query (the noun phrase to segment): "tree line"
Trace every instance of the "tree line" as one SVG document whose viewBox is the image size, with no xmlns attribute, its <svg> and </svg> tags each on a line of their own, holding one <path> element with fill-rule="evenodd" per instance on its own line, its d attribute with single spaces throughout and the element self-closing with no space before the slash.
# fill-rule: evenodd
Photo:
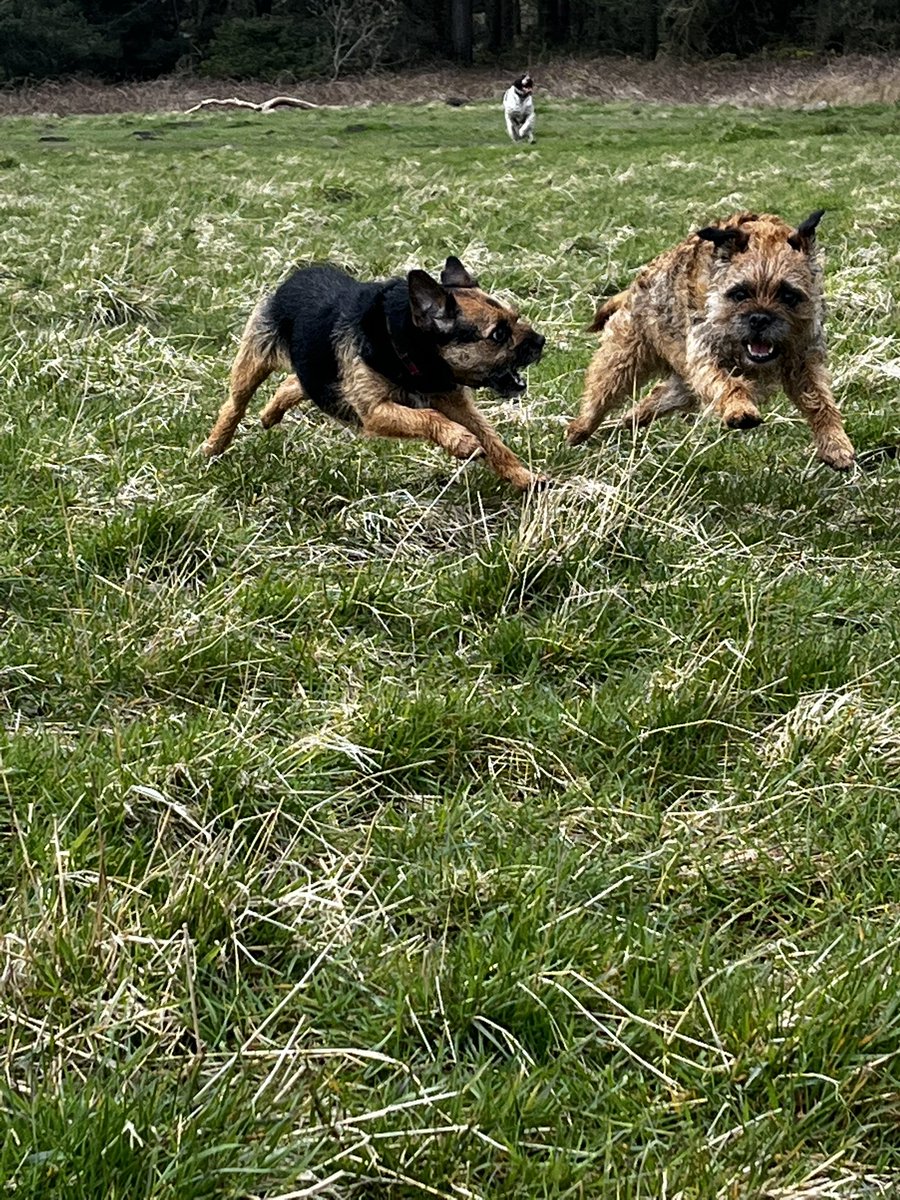
<svg viewBox="0 0 900 1200">
<path fill-rule="evenodd" d="M 836 53 L 888 51 L 900 48 L 900 8 L 896 0 L 630 0 L 423 0 L 0 0 L 0 83 L 88 74 L 110 80 L 149 78 L 185 70 L 215 77 L 267 79 L 280 82 L 308 78 L 329 78 L 376 69 L 395 69 L 451 60 L 466 66 L 477 62 L 516 64 L 554 51 L 637 56 L 747 56 L 760 53 Z"/>
</svg>

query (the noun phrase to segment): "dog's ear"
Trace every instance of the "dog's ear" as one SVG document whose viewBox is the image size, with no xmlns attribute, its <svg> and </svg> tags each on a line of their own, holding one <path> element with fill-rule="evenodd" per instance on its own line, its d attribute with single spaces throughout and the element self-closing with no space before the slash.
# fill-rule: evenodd
<svg viewBox="0 0 900 1200">
<path fill-rule="evenodd" d="M 441 283 L 444 287 L 463 288 L 474 288 L 478 286 L 477 280 L 470 274 L 459 259 L 454 256 L 449 256 L 441 273 Z"/>
<path fill-rule="evenodd" d="M 727 226 L 723 228 L 717 227 L 705 227 L 697 231 L 697 236 L 704 240 L 712 242 L 717 249 L 727 256 L 744 251 L 749 243 L 749 234 L 745 231 L 736 226 Z"/>
<path fill-rule="evenodd" d="M 453 296 L 424 270 L 414 269 L 407 274 L 410 308 L 413 321 L 417 328 L 427 332 L 450 333 L 453 329 L 458 312 L 458 306 Z"/>
<path fill-rule="evenodd" d="M 807 217 L 787 239 L 790 245 L 796 250 L 806 252 L 810 250 L 815 240 L 815 232 L 825 210 L 816 210 Z"/>
</svg>

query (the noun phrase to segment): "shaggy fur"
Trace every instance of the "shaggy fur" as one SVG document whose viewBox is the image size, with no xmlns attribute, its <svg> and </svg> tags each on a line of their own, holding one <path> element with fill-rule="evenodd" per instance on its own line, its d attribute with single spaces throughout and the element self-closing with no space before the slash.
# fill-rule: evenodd
<svg viewBox="0 0 900 1200">
<path fill-rule="evenodd" d="M 505 445 L 475 407 L 470 389 L 487 386 L 502 395 L 517 395 L 526 387 L 518 371 L 539 360 L 545 340 L 511 309 L 483 292 L 458 259 L 448 257 L 439 282 L 420 269 L 384 282 L 359 282 L 333 266 L 314 266 L 299 270 L 259 304 L 248 321 L 232 370 L 230 393 L 203 448 L 208 457 L 223 454 L 256 389 L 277 368 L 292 370 L 261 414 L 262 426 L 269 428 L 306 397 L 335 419 L 356 426 L 366 435 L 430 440 L 458 458 L 484 456 L 497 475 L 523 490 L 545 480 L 532 474 Z"/>
<path fill-rule="evenodd" d="M 670 412 L 709 408 L 730 428 L 751 428 L 762 421 L 758 403 L 781 386 L 809 423 L 818 458 L 839 471 L 851 467 L 855 455 L 832 395 L 826 362 L 820 265 L 814 235 L 822 213 L 815 212 L 795 229 L 776 216 L 743 212 L 706 227 L 648 265 L 627 290 L 607 300 L 598 310 L 591 328 L 603 331 L 603 340 L 588 369 L 580 413 L 568 426 L 567 439 L 572 446 L 586 441 L 609 411 L 630 397 L 653 375 L 665 376 L 623 419 L 634 429 Z"/>
</svg>

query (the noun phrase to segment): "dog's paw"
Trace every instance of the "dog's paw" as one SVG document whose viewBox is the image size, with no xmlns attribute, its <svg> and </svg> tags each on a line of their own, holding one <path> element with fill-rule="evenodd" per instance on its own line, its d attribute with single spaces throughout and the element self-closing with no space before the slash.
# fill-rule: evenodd
<svg viewBox="0 0 900 1200">
<path fill-rule="evenodd" d="M 592 430 L 581 422 L 579 419 L 575 419 L 568 425 L 565 437 L 568 445 L 573 447 L 581 445 L 587 441 L 591 436 Z"/>
<path fill-rule="evenodd" d="M 735 404 L 729 407 L 723 414 L 723 423 L 727 428 L 737 430 L 747 430 L 758 426 L 763 422 L 763 418 L 758 409 L 750 403 L 744 404 Z"/>
<path fill-rule="evenodd" d="M 855 453 L 849 439 L 843 438 L 832 438 L 827 442 L 817 447 L 817 456 L 822 462 L 838 471 L 847 471 L 852 467 L 856 459 Z"/>
<path fill-rule="evenodd" d="M 552 480 L 544 474 L 537 475 L 524 468 L 509 474 L 504 474 L 504 478 L 518 490 L 524 493 L 530 493 L 552 486 Z"/>
<path fill-rule="evenodd" d="M 555 486 L 555 481 L 549 476 L 543 474 L 539 475 L 533 475 L 530 483 L 527 487 L 527 492 L 538 492 L 547 490 Z"/>
</svg>

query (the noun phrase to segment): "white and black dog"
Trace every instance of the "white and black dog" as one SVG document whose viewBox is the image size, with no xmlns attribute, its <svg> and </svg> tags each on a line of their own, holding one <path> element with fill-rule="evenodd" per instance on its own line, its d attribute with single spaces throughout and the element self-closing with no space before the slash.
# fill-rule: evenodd
<svg viewBox="0 0 900 1200">
<path fill-rule="evenodd" d="M 525 73 L 514 81 L 504 94 L 503 107 L 507 131 L 513 142 L 527 141 L 533 144 L 535 117 L 533 98 L 534 81 L 529 73 Z"/>
</svg>

